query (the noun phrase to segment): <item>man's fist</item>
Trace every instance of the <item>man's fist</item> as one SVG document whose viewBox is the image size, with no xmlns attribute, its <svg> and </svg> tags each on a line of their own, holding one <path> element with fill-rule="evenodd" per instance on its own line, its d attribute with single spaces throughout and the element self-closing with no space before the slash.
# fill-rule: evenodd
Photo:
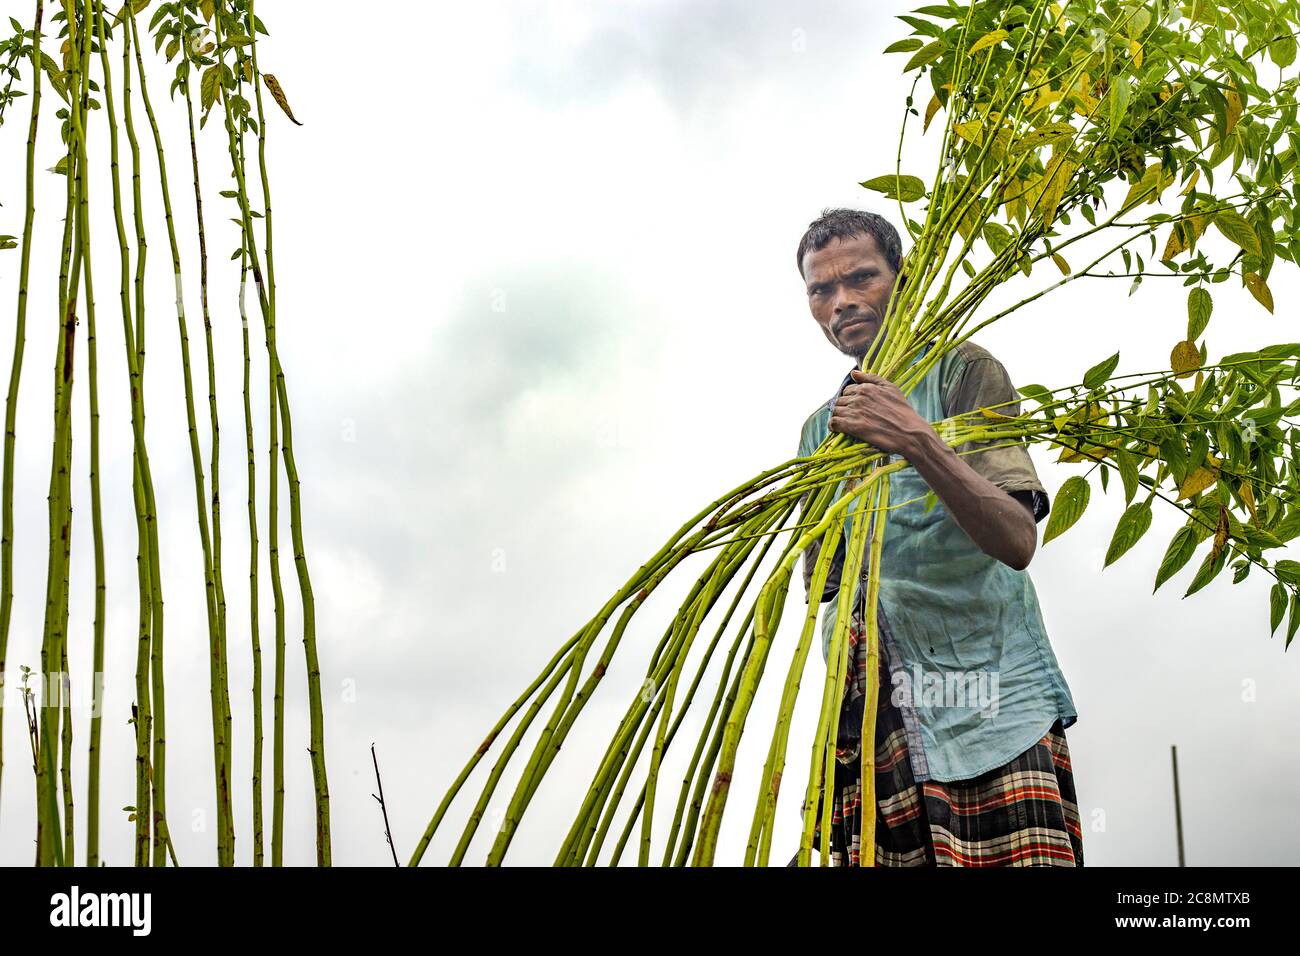
<svg viewBox="0 0 1300 956">
<path fill-rule="evenodd" d="M 877 374 L 855 370 L 851 372 L 853 384 L 846 386 L 834 406 L 828 428 L 833 432 L 840 432 L 869 444 L 882 451 L 907 457 L 932 427 L 911 405 L 896 384 Z"/>
</svg>

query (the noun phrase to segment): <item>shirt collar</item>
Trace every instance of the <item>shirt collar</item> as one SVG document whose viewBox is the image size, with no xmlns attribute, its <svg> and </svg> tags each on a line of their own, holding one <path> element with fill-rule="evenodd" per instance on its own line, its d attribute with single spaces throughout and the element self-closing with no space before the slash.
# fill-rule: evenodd
<svg viewBox="0 0 1300 956">
<path fill-rule="evenodd" d="M 852 383 L 852 371 L 858 369 L 859 365 L 855 364 L 850 371 L 844 377 L 834 394 L 828 401 L 826 405 L 828 409 L 832 408 L 845 388 Z M 912 361 L 909 366 L 913 364 L 926 354 L 935 343 L 933 339 L 926 343 L 922 349 Z"/>
</svg>

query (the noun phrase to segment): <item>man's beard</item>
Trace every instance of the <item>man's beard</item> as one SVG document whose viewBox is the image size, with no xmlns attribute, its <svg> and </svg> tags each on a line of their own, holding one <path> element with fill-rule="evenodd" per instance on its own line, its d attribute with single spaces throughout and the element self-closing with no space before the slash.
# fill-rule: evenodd
<svg viewBox="0 0 1300 956">
<path fill-rule="evenodd" d="M 877 339 L 881 340 L 880 348 L 883 348 L 884 328 L 877 330 L 877 333 L 860 345 L 846 347 L 842 345 L 838 347 L 842 353 L 852 358 L 860 365 L 876 344 Z"/>
</svg>

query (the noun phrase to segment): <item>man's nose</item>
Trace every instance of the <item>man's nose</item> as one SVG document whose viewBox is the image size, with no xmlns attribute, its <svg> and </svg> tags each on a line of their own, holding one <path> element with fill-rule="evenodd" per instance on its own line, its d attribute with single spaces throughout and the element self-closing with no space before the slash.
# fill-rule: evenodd
<svg viewBox="0 0 1300 956">
<path fill-rule="evenodd" d="M 836 315 L 840 315 L 846 311 L 851 311 L 856 310 L 858 303 L 850 291 L 841 286 L 837 286 L 834 294 L 833 303 L 833 310 Z"/>
</svg>

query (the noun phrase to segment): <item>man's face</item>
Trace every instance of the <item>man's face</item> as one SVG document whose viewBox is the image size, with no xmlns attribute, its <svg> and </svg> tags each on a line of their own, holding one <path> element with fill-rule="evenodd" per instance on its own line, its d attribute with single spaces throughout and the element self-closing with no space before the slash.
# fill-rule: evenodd
<svg viewBox="0 0 1300 956">
<path fill-rule="evenodd" d="M 870 234 L 832 239 L 823 249 L 806 252 L 803 267 L 810 310 L 826 337 L 837 349 L 859 361 L 866 355 L 881 326 L 894 286 L 896 276 Z"/>
</svg>

